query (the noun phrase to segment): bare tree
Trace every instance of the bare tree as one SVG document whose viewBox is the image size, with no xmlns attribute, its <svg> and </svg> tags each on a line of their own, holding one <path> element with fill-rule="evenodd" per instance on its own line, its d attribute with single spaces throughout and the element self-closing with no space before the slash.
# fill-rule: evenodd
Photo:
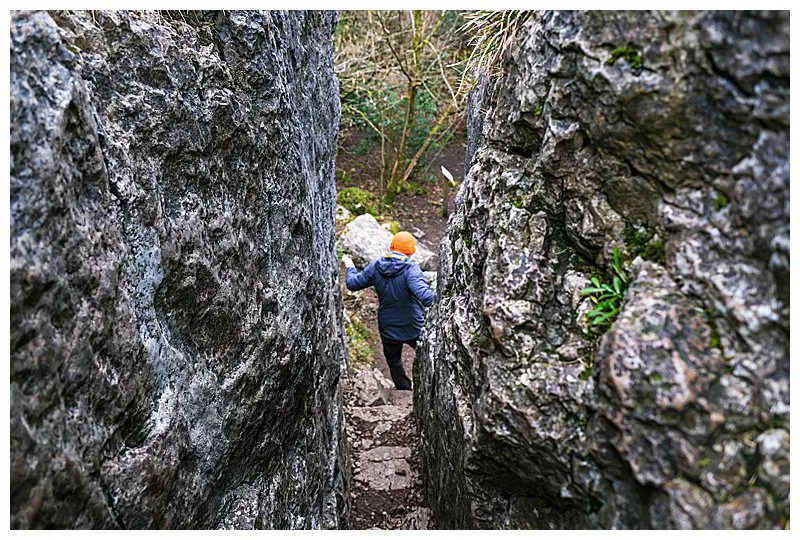
<svg viewBox="0 0 800 540">
<path fill-rule="evenodd" d="M 380 194 L 386 203 L 391 204 L 398 193 L 405 188 L 428 150 L 450 132 L 463 109 L 467 92 L 463 72 L 468 56 L 465 37 L 457 31 L 464 22 L 459 12 L 437 11 L 344 11 L 341 15 L 336 37 L 336 70 L 341 83 L 343 112 L 351 120 L 366 127 L 374 133 L 381 145 L 381 163 Z M 421 123 L 420 104 L 427 104 L 428 113 L 433 108 L 431 121 Z"/>
</svg>

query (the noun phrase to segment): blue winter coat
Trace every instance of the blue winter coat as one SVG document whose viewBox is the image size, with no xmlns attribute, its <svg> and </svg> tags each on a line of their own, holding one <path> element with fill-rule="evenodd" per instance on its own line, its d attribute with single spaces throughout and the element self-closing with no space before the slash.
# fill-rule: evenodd
<svg viewBox="0 0 800 540">
<path fill-rule="evenodd" d="M 437 297 L 425 279 L 419 264 L 402 254 L 394 252 L 371 263 L 360 272 L 351 267 L 346 270 L 346 285 L 349 290 L 357 291 L 373 285 L 376 289 L 379 299 L 378 317 L 379 331 L 382 336 L 398 341 L 414 340 L 418 337 L 424 324 L 424 313 L 423 306 L 431 306 Z"/>
</svg>

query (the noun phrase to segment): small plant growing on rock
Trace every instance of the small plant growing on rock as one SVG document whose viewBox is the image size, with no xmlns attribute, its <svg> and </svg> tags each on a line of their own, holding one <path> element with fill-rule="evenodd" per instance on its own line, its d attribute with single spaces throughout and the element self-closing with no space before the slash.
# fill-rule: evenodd
<svg viewBox="0 0 800 540">
<path fill-rule="evenodd" d="M 730 201 L 725 194 L 720 193 L 713 201 L 713 205 L 716 211 L 719 212 L 728 205 Z"/>
<path fill-rule="evenodd" d="M 478 348 L 482 345 L 482 341 L 483 341 L 481 336 L 478 332 L 474 332 L 471 336 L 471 345 L 474 347 Z"/>
<path fill-rule="evenodd" d="M 602 282 L 595 276 L 591 280 L 593 286 L 581 289 L 581 295 L 590 297 L 594 304 L 594 309 L 586 314 L 591 324 L 604 331 L 613 323 L 620 311 L 623 298 L 628 285 L 626 277 L 621 268 L 619 252 L 615 246 L 612 259 L 613 275 L 610 284 Z"/>
<path fill-rule="evenodd" d="M 660 238 L 652 231 L 648 229 L 640 230 L 630 224 L 626 224 L 623 234 L 629 258 L 631 260 L 640 255 L 643 259 L 665 265 L 666 263 L 666 253 L 664 241 Z"/>
<path fill-rule="evenodd" d="M 619 47 L 611 52 L 611 56 L 607 59 L 607 64 L 611 65 L 615 64 L 618 59 L 623 58 L 634 72 L 640 72 L 643 67 L 643 60 L 641 55 L 637 49 L 633 47 Z"/>
</svg>

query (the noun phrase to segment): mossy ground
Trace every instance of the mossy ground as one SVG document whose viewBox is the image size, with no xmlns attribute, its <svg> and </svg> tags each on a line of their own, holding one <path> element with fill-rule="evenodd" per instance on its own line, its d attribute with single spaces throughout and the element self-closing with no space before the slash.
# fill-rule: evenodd
<svg viewBox="0 0 800 540">
<path fill-rule="evenodd" d="M 370 333 L 366 326 L 353 316 L 350 323 L 345 325 L 345 331 L 348 338 L 349 357 L 351 368 L 362 368 L 368 366 L 372 363 L 373 355 L 373 350 Z"/>
<path fill-rule="evenodd" d="M 337 202 L 344 207 L 354 215 L 360 215 L 368 213 L 374 216 L 379 214 L 381 205 L 377 197 L 365 190 L 357 187 L 348 187 L 339 191 L 337 195 Z"/>
<path fill-rule="evenodd" d="M 656 236 L 655 232 L 646 228 L 638 228 L 628 223 L 623 232 L 627 255 L 625 258 L 628 263 L 639 256 L 646 260 L 664 265 L 666 264 L 666 251 L 664 241 Z"/>
</svg>

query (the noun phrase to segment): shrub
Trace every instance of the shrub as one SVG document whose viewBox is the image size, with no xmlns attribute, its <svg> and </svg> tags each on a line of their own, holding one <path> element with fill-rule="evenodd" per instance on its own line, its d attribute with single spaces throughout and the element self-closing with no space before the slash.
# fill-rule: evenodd
<svg viewBox="0 0 800 540">
<path fill-rule="evenodd" d="M 396 234 L 400 232 L 402 229 L 401 224 L 397 221 L 392 221 L 388 224 L 387 228 L 392 234 Z"/>
</svg>

